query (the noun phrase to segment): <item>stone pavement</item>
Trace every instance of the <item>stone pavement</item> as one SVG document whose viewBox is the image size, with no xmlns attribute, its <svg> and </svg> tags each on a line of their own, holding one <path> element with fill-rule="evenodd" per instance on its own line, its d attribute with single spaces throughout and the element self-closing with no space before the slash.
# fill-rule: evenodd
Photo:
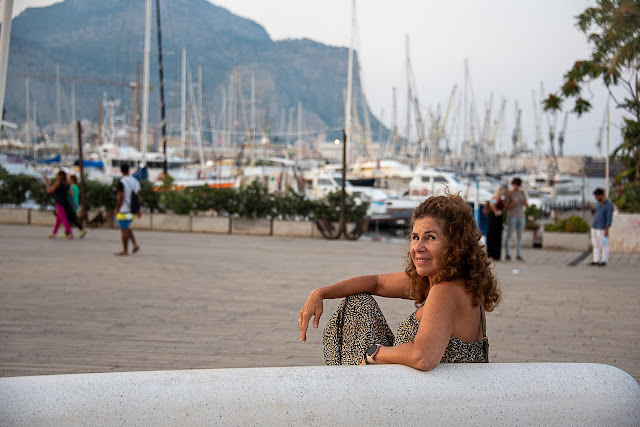
<svg viewBox="0 0 640 427">
<path fill-rule="evenodd" d="M 311 330 L 306 343 L 299 342 L 298 319 L 300 309 L 311 289 L 354 275 L 402 270 L 401 259 L 408 247 L 405 243 L 332 241 L 308 239 L 186 233 L 136 232 L 142 251 L 127 258 L 111 255 L 120 249 L 119 230 L 90 230 L 85 240 L 47 240 L 48 227 L 0 225 L 0 376 L 178 369 L 323 365 L 321 331 Z M 495 270 L 503 289 L 503 302 L 488 318 L 491 362 L 593 362 L 617 366 L 640 381 L 640 254 L 612 254 L 608 267 L 586 267 L 590 259 L 581 253 L 532 249 L 522 251 L 526 262 L 497 262 Z M 414 309 L 410 301 L 377 298 L 392 328 Z M 340 301 L 326 301 L 321 328 Z"/>
</svg>

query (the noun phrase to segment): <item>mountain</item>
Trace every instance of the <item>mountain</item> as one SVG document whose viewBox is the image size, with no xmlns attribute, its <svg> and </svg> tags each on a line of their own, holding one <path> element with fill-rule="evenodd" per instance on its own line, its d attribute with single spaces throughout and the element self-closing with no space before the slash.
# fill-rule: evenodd
<svg viewBox="0 0 640 427">
<path fill-rule="evenodd" d="M 161 4 L 167 120 L 170 132 L 177 133 L 180 125 L 181 69 L 181 48 L 186 46 L 193 83 L 197 85 L 197 67 L 202 66 L 204 102 L 204 127 L 221 126 L 223 91 L 228 95 L 234 66 L 238 69 L 240 97 L 238 106 L 236 116 L 237 131 L 245 131 L 244 117 L 249 115 L 251 86 L 251 76 L 256 75 L 256 126 L 260 132 L 269 127 L 277 133 L 285 122 L 287 129 L 297 131 L 297 105 L 302 102 L 304 128 L 308 130 L 338 129 L 342 126 L 344 113 L 343 93 L 346 87 L 347 49 L 329 46 L 306 39 L 273 41 L 262 26 L 248 19 L 239 17 L 204 0 L 163 0 Z M 5 105 L 6 119 L 22 123 L 25 118 L 25 74 L 29 74 L 30 99 L 37 104 L 38 125 L 54 123 L 57 117 L 55 76 L 57 63 L 60 67 L 62 100 L 62 122 L 67 123 L 71 120 L 71 79 L 76 79 L 75 89 L 77 118 L 97 121 L 99 99 L 104 95 L 122 100 L 126 115 L 132 91 L 127 85 L 136 80 L 136 62 L 143 62 L 144 2 L 127 0 L 66 0 L 47 7 L 27 9 L 13 20 Z M 156 14 L 153 7 L 151 72 L 150 119 L 152 129 L 159 120 Z M 354 98 L 359 98 L 358 63 L 355 59 Z M 379 122 L 370 114 L 372 129 L 378 129 Z"/>
</svg>

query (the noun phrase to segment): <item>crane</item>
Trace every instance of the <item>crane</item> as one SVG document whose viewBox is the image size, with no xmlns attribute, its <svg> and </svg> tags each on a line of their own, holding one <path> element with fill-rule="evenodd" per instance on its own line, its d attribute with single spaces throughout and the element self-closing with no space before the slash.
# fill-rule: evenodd
<svg viewBox="0 0 640 427">
<path fill-rule="evenodd" d="M 559 133 L 558 136 L 559 156 L 562 157 L 563 155 L 563 149 L 565 138 L 565 133 L 567 125 L 568 117 L 568 112 L 569 111 L 565 112 L 564 121 L 562 129 Z"/>
<path fill-rule="evenodd" d="M 515 127 L 512 134 L 513 149 L 512 153 L 512 157 L 515 157 L 519 152 L 518 147 L 522 132 L 521 127 L 521 116 L 522 110 L 518 106 L 517 100 L 515 103 L 515 117 L 516 115 L 515 123 Z"/>
</svg>

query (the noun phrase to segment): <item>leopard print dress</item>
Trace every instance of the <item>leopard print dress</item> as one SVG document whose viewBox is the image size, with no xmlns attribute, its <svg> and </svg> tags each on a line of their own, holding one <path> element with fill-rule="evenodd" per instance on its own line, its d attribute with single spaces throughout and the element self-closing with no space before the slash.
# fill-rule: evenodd
<svg viewBox="0 0 640 427">
<path fill-rule="evenodd" d="M 342 302 L 325 327 L 323 334 L 323 341 L 324 355 L 327 365 L 356 365 L 361 363 L 365 351 L 374 343 L 386 346 L 398 345 L 413 341 L 419 326 L 419 322 L 415 312 L 400 323 L 395 337 L 374 298 L 369 294 L 363 294 L 348 296 Z M 467 342 L 451 337 L 440 363 L 480 363 L 485 361 L 485 352 L 483 341 Z"/>
</svg>

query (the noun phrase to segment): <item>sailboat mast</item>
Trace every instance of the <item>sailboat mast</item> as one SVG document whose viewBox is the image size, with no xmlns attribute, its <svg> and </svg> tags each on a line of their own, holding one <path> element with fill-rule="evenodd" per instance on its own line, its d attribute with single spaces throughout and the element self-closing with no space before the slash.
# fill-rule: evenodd
<svg viewBox="0 0 640 427">
<path fill-rule="evenodd" d="M 13 6 L 13 0 L 5 0 L 3 5 L 2 24 L 0 35 L 0 120 L 3 119 L 2 114 L 4 106 L 8 61 L 10 44 L 10 37 L 12 21 L 11 18 Z"/>
<path fill-rule="evenodd" d="M 186 131 L 186 46 L 182 45 L 182 50 L 181 78 L 181 154 L 184 159 L 185 153 Z"/>
<path fill-rule="evenodd" d="M 351 24 L 350 41 L 348 53 L 347 88 L 345 108 L 345 138 L 347 141 L 351 141 L 351 118 L 353 83 L 353 54 L 355 21 L 356 5 L 356 1 L 352 0 L 351 15 Z M 348 150 L 346 151 L 345 168 L 349 163 L 348 154 Z"/>
<path fill-rule="evenodd" d="M 166 115 L 164 91 L 163 57 L 161 25 L 160 0 L 156 0 L 157 31 L 158 49 L 159 86 L 161 110 L 161 141 L 163 149 L 163 170 L 164 174 L 167 174 L 167 149 L 166 126 Z"/>
<path fill-rule="evenodd" d="M 142 145 L 141 149 L 142 155 L 142 160 L 139 166 L 139 168 L 146 166 L 146 154 L 148 142 L 148 128 L 149 94 L 150 72 L 150 36 L 151 4 L 151 0 L 145 0 L 145 22 L 144 45 L 143 76 L 143 91 L 142 114 Z"/>
<path fill-rule="evenodd" d="M 405 148 L 402 152 L 409 153 L 409 146 L 411 126 L 410 122 L 411 118 L 412 98 L 413 98 L 412 93 L 410 73 L 409 42 L 409 35 L 407 34 L 405 35 L 406 49 L 406 65 L 407 87 L 407 94 L 406 129 L 406 141 Z"/>
</svg>

